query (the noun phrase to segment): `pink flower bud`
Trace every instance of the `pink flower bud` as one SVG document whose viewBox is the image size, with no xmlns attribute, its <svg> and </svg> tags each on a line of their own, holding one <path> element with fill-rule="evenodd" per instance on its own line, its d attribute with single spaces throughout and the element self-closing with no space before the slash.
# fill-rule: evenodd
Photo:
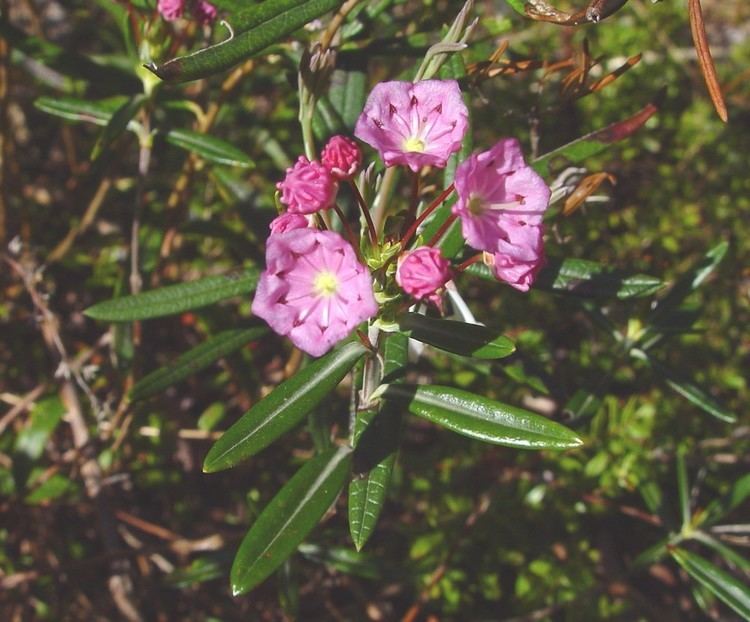
<svg viewBox="0 0 750 622">
<path fill-rule="evenodd" d="M 202 24 L 209 24 L 215 20 L 217 15 L 217 10 L 215 6 L 205 0 L 197 0 L 193 6 L 193 14 L 197 21 Z"/>
<path fill-rule="evenodd" d="M 270 224 L 270 229 L 272 234 L 277 233 L 282 233 L 296 229 L 307 228 L 309 225 L 307 217 L 301 214 L 289 213 L 285 213 L 274 219 Z"/>
<path fill-rule="evenodd" d="M 440 249 L 428 247 L 420 247 L 400 257 L 398 263 L 396 278 L 398 285 L 408 294 L 418 300 L 427 299 L 441 309 L 441 297 L 438 292 L 451 277 L 450 263 L 442 255 Z"/>
<path fill-rule="evenodd" d="M 321 155 L 321 162 L 330 172 L 333 177 L 339 180 L 348 179 L 352 178 L 361 165 L 362 157 L 361 151 L 355 141 L 347 137 L 340 135 L 336 135 L 331 138 L 323 149 Z"/>
<path fill-rule="evenodd" d="M 281 193 L 280 201 L 286 205 L 290 213 L 305 214 L 313 213 L 330 207 L 334 201 L 337 189 L 337 183 L 326 167 L 316 161 L 310 161 L 304 156 L 300 156 L 294 166 L 287 169 L 285 179 L 277 184 L 277 188 Z"/>
<path fill-rule="evenodd" d="M 158 11 L 166 21 L 174 21 L 182 17 L 185 7 L 186 0 L 158 0 L 157 5 Z"/>
</svg>

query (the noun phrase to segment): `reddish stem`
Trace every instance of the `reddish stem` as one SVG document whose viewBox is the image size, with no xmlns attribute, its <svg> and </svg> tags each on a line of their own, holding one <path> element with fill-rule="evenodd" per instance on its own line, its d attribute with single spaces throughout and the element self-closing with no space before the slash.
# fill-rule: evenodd
<svg viewBox="0 0 750 622">
<path fill-rule="evenodd" d="M 362 195 L 353 179 L 349 179 L 349 183 L 354 193 L 357 203 L 365 218 L 367 224 L 370 240 L 373 247 L 377 245 L 378 236 L 371 215 Z"/>
<path fill-rule="evenodd" d="M 454 185 L 452 184 L 447 188 L 429 205 L 425 209 L 412 224 L 404 235 L 401 240 L 401 247 L 404 249 L 416 232 L 418 228 L 431 213 L 439 206 L 443 203 L 454 190 Z"/>
<path fill-rule="evenodd" d="M 354 233 L 344 215 L 342 211 L 338 205 L 334 203 L 332 207 L 336 213 L 340 220 L 348 238 L 352 246 L 353 246 L 358 257 L 361 260 L 358 241 L 354 234 Z"/>
<path fill-rule="evenodd" d="M 466 260 L 454 268 L 456 272 L 462 272 L 471 265 L 478 262 L 482 260 L 484 254 L 480 252 Z"/>
<path fill-rule="evenodd" d="M 451 214 L 444 222 L 439 229 L 427 243 L 427 246 L 433 247 L 441 238 L 455 221 L 459 217 L 455 214 Z"/>
</svg>

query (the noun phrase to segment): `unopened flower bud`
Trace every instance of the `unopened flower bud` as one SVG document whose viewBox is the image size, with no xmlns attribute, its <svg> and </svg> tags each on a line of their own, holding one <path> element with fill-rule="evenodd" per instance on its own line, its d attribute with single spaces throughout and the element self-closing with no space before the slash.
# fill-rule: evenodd
<svg viewBox="0 0 750 622">
<path fill-rule="evenodd" d="M 326 167 L 316 161 L 310 161 L 304 156 L 300 156 L 294 166 L 287 169 L 285 179 L 277 184 L 277 188 L 281 193 L 280 201 L 287 206 L 289 212 L 296 214 L 310 214 L 330 207 L 334 201 L 337 189 L 337 183 Z"/>
<path fill-rule="evenodd" d="M 441 309 L 441 296 L 439 292 L 451 277 L 450 264 L 442 255 L 440 249 L 425 246 L 418 248 L 411 252 L 400 257 L 398 263 L 396 278 L 398 285 L 408 294 L 418 300 L 427 299 Z"/>
<path fill-rule="evenodd" d="M 321 155 L 321 163 L 329 170 L 333 177 L 339 180 L 351 179 L 360 168 L 362 160 L 362 155 L 358 145 L 355 141 L 347 137 L 340 135 L 335 135 L 328 142 L 323 149 Z"/>
</svg>

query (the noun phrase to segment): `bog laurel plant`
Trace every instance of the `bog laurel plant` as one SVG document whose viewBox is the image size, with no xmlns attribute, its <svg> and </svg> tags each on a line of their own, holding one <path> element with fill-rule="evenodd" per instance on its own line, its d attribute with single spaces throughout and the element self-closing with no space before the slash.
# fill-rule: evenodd
<svg viewBox="0 0 750 622">
<path fill-rule="evenodd" d="M 351 393 L 348 429 L 304 462 L 255 519 L 237 551 L 231 571 L 232 593 L 244 594 L 262 582 L 295 552 L 345 488 L 352 544 L 360 550 L 374 532 L 387 496 L 403 427 L 410 414 L 469 438 L 523 450 L 576 450 L 583 442 L 575 430 L 595 415 L 610 378 L 605 377 L 595 391 L 582 388 L 565 408 L 568 426 L 545 416 L 459 388 L 416 382 L 410 366 L 433 348 L 475 361 L 498 361 L 515 353 L 514 340 L 476 321 L 462 284 L 484 278 L 487 288 L 545 292 L 576 297 L 589 317 L 610 336 L 618 361 L 648 370 L 693 403 L 724 422 L 735 418 L 703 389 L 668 366 L 656 352 L 689 294 L 699 287 L 724 256 L 727 244 L 718 244 L 640 319 L 634 317 L 623 332 L 608 318 L 607 301 L 642 299 L 662 290 L 664 282 L 650 275 L 632 274 L 579 257 L 563 258 L 546 232 L 547 223 L 563 210 L 574 210 L 586 197 L 570 202 L 575 185 L 567 183 L 566 171 L 555 177 L 559 161 L 576 166 L 638 130 L 656 110 L 654 106 L 540 156 L 527 159 L 518 136 L 495 136 L 491 143 L 475 145 L 468 84 L 493 63 L 467 73 L 462 57 L 476 23 L 471 21 L 472 2 L 466 4 L 438 43 L 428 48 L 419 65 L 367 87 L 362 79 L 343 98 L 331 77 L 336 65 L 333 40 L 343 49 L 356 31 L 356 11 L 376 11 L 363 3 L 322 0 L 267 0 L 245 11 L 234 1 L 158 0 L 158 13 L 168 22 L 191 20 L 205 28 L 227 10 L 227 39 L 193 53 L 167 60 L 172 27 L 153 15 L 139 14 L 139 72 L 144 92 L 127 98 L 97 102 L 45 97 L 36 102 L 42 110 L 70 120 L 90 122 L 104 127 L 93 155 L 95 159 L 125 131 L 136 133 L 143 158 L 158 137 L 209 162 L 251 169 L 255 163 L 236 146 L 205 133 L 154 122 L 169 107 L 164 86 L 209 77 L 253 56 L 314 20 L 340 9 L 316 44 L 293 52 L 299 65 L 299 118 L 304 150 L 280 177 L 274 199 L 278 212 L 265 239 L 265 263 L 229 274 L 143 291 L 136 270 L 131 277 L 131 294 L 95 304 L 85 312 L 89 317 L 108 322 L 127 323 L 194 310 L 229 298 L 252 296 L 252 313 L 264 323 L 227 329 L 135 383 L 129 399 L 141 401 L 267 334 L 267 325 L 310 358 L 230 426 L 209 450 L 202 467 L 207 474 L 229 469 L 266 448 L 320 409 L 346 377 Z M 669 554 L 692 576 L 739 612 L 748 612 L 747 592 L 730 576 L 682 546 L 690 538 L 715 549 L 718 545 L 700 527 L 724 515 L 718 505 L 715 512 L 692 517 L 684 506 L 682 529 L 669 533 L 649 559 Z M 681 499 L 686 506 L 684 464 L 679 463 Z M 736 485 L 748 496 L 746 478 Z M 508 2 L 523 13 L 524 2 Z"/>
</svg>

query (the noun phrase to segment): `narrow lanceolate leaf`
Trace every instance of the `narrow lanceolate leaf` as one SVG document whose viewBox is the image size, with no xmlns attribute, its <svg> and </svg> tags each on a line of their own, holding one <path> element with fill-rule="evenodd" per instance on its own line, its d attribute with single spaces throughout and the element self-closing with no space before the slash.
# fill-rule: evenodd
<svg viewBox="0 0 750 622">
<path fill-rule="evenodd" d="M 352 479 L 349 486 L 348 501 L 348 517 L 351 536 L 357 550 L 361 550 L 373 532 L 385 501 L 399 444 L 401 423 L 404 410 L 402 403 L 383 400 L 378 408 L 357 413 L 354 434 L 355 449 Z M 401 371 L 407 363 L 408 337 L 402 333 L 392 333 L 387 336 L 384 354 L 384 376 L 397 382 Z"/>
<path fill-rule="evenodd" d="M 613 144 L 630 136 L 644 125 L 648 119 L 659 110 L 654 104 L 649 104 L 632 116 L 586 135 L 541 156 L 532 162 L 531 166 L 542 176 L 548 176 L 550 172 L 550 165 L 557 157 L 572 163 L 581 163 L 586 159 L 603 151 Z"/>
<path fill-rule="evenodd" d="M 280 385 L 243 415 L 214 445 L 206 456 L 203 467 L 205 472 L 214 472 L 230 468 L 242 460 L 260 451 L 293 427 L 334 389 L 345 375 L 367 351 L 359 341 L 351 341 L 313 362 Z"/>
<path fill-rule="evenodd" d="M 728 242 L 721 242 L 710 250 L 684 274 L 676 281 L 666 296 L 656 306 L 647 321 L 650 324 L 656 322 L 665 314 L 679 307 L 687 296 L 697 289 L 717 267 L 723 259 L 728 249 Z"/>
<path fill-rule="evenodd" d="M 526 0 L 506 0 L 506 3 L 512 7 L 516 12 L 523 16 L 527 17 L 525 10 Z"/>
<path fill-rule="evenodd" d="M 616 297 L 620 299 L 639 298 L 653 294 L 665 285 L 661 280 L 650 275 L 625 273 L 592 261 L 579 259 L 550 259 L 538 275 L 534 288 L 552 292 L 587 297 Z M 482 263 L 474 263 L 465 272 L 490 280 L 497 281 L 490 269 Z"/>
<path fill-rule="evenodd" d="M 166 135 L 167 142 L 181 148 L 196 154 L 206 160 L 215 163 L 246 168 L 254 167 L 254 163 L 250 157 L 238 148 L 221 139 L 208 135 L 183 129 L 172 129 Z"/>
<path fill-rule="evenodd" d="M 232 36 L 218 44 L 183 57 L 178 57 L 158 66 L 148 66 L 154 73 L 164 80 L 170 82 L 182 82 L 204 78 L 225 70 L 240 62 L 262 51 L 272 44 L 284 38 L 310 21 L 342 5 L 342 0 L 266 0 L 261 3 L 232 17 L 228 22 L 233 30 Z"/>
<path fill-rule="evenodd" d="M 537 414 L 457 389 L 441 386 L 389 385 L 384 394 L 385 398 L 406 402 L 410 412 L 463 435 L 486 442 L 524 449 L 564 449 L 580 446 L 583 442 L 573 432 L 564 426 Z"/>
<path fill-rule="evenodd" d="M 106 126 L 119 106 L 125 101 L 120 97 L 102 101 L 90 101 L 67 97 L 40 97 L 33 102 L 35 107 L 49 114 L 76 122 L 89 122 L 101 126 Z"/>
<path fill-rule="evenodd" d="M 745 475 L 733 483 L 727 493 L 721 497 L 709 503 L 702 515 L 701 525 L 709 526 L 714 524 L 720 520 L 744 502 L 750 497 L 750 473 Z"/>
<path fill-rule="evenodd" d="M 233 563 L 230 575 L 232 591 L 235 596 L 245 593 L 263 581 L 287 559 L 315 526 L 333 503 L 345 484 L 351 461 L 351 450 L 347 448 L 332 448 L 309 460 L 287 483 L 270 502 L 257 519 L 241 543 Z"/>
<path fill-rule="evenodd" d="M 736 416 L 712 397 L 703 389 L 676 371 L 651 357 L 641 350 L 635 349 L 630 353 L 634 357 L 644 361 L 652 368 L 658 378 L 673 390 L 707 413 L 723 421 L 731 423 L 736 421 Z"/>
<path fill-rule="evenodd" d="M 670 551 L 671 555 L 684 570 L 695 580 L 711 592 L 720 600 L 740 615 L 746 619 L 750 619 L 750 589 L 744 584 L 699 555 L 681 548 L 674 547 Z"/>
<path fill-rule="evenodd" d="M 252 328 L 223 331 L 205 342 L 183 354 L 170 364 L 151 373 L 142 379 L 132 388 L 130 396 L 133 401 L 141 400 L 151 396 L 195 373 L 200 370 L 205 368 L 215 361 L 237 350 L 252 341 L 257 339 L 267 332 L 266 327 L 252 327 Z"/>
<path fill-rule="evenodd" d="M 514 343 L 494 329 L 458 321 L 431 318 L 415 313 L 408 313 L 399 320 L 399 325 L 402 330 L 408 331 L 409 337 L 459 355 L 485 359 L 497 359 L 507 357 L 515 351 Z"/>
<path fill-rule="evenodd" d="M 118 138 L 125 132 L 129 124 L 135 117 L 148 99 L 144 94 L 139 94 L 130 98 L 115 111 L 108 121 L 104 129 L 98 138 L 91 152 L 90 159 L 95 160 Z"/>
<path fill-rule="evenodd" d="M 258 270 L 250 269 L 235 276 L 213 276 L 186 283 L 161 288 L 136 295 L 122 297 L 99 303 L 85 310 L 85 314 L 94 319 L 113 322 L 132 321 L 170 315 L 205 306 L 235 296 L 246 295 L 254 291 L 258 277 Z"/>
</svg>

